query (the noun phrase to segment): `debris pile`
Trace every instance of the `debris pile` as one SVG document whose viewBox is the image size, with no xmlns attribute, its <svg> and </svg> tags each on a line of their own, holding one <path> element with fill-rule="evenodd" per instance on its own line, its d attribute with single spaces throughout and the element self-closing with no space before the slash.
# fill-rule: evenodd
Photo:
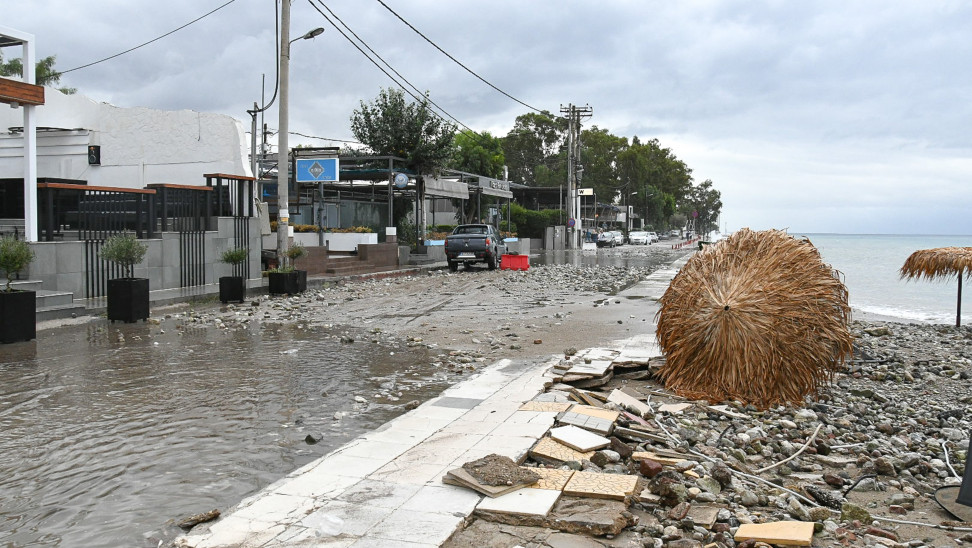
<svg viewBox="0 0 972 548">
<path fill-rule="evenodd" d="M 548 546 L 537 539 L 570 540 L 580 546 L 695 548 L 794 546 L 939 546 L 950 538 L 972 541 L 972 529 L 934 530 L 924 527 L 910 529 L 890 520 L 919 520 L 945 527 L 957 525 L 938 509 L 931 494 L 940 484 L 957 484 L 968 439 L 968 417 L 946 412 L 931 425 L 926 415 L 895 426 L 885 414 L 894 410 L 876 402 L 886 399 L 873 383 L 885 381 L 888 364 L 899 360 L 878 343 L 888 343 L 891 335 L 867 336 L 858 323 L 859 353 L 835 384 L 822 390 L 817 401 L 798 407 L 775 406 L 764 410 L 734 400 L 718 406 L 672 394 L 650 376 L 660 358 L 652 347 L 639 350 L 656 356 L 632 361 L 630 352 L 596 348 L 576 353 L 572 351 L 550 371 L 552 386 L 517 412 L 549 416 L 551 428 L 520 460 L 521 467 L 541 474 L 541 479 L 495 497 L 486 497 L 473 513 L 474 521 L 445 547 L 467 546 L 472 534 L 498 535 L 524 546 Z M 964 399 L 958 386 L 971 361 L 964 358 L 946 370 L 931 367 L 949 380 L 948 400 Z M 637 360 L 650 377 L 643 380 L 618 379 L 619 364 L 630 365 Z M 596 379 L 597 386 L 582 388 L 577 384 Z M 893 329 L 900 335 L 917 327 Z"/>
</svg>

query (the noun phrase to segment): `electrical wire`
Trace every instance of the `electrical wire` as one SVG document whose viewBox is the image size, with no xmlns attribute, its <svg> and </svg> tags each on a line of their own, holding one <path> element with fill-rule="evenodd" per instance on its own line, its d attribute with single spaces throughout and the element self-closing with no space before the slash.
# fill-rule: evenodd
<svg viewBox="0 0 972 548">
<path fill-rule="evenodd" d="M 218 7 L 207 13 L 175 29 L 153 39 L 131 48 L 103 59 L 60 72 L 58 74 L 65 74 L 101 63 L 110 60 L 138 49 L 168 36 L 201 20 L 229 5 L 237 0 L 229 0 Z"/>
<path fill-rule="evenodd" d="M 479 134 L 434 103 L 429 97 L 417 95 L 411 90 L 402 85 L 401 83 L 370 56 L 353 40 L 326 14 L 316 5 L 314 0 L 308 0 L 312 7 L 317 11 L 347 40 L 363 55 L 397 85 L 416 100 L 420 102 L 427 101 L 434 105 L 448 117 L 474 135 L 479 136 Z M 437 117 L 444 120 L 444 117 L 434 111 L 430 111 Z M 403 77 L 400 77 L 410 86 L 415 87 Z M 328 7 L 320 0 L 316 1 L 326 8 Z"/>
<path fill-rule="evenodd" d="M 390 12 L 412 30 L 451 60 L 481 81 L 495 90 L 512 100 L 530 109 L 539 113 L 545 112 L 520 100 L 494 85 L 459 61 L 431 40 L 391 8 L 382 0 L 377 0 L 384 8 Z"/>
<path fill-rule="evenodd" d="M 343 26 L 373 55 L 392 71 L 397 76 L 414 90 L 414 91 L 420 95 L 424 93 L 410 82 L 376 52 L 342 20 L 321 0 L 317 2 L 322 6 Z M 431 99 L 432 98 L 426 96 L 426 99 L 434 106 L 451 119 L 468 130 L 473 131 L 463 124 Z"/>
<path fill-rule="evenodd" d="M 289 134 L 303 137 L 313 139 L 340 142 L 352 144 L 357 144 L 362 145 L 364 144 L 356 141 L 340 139 L 325 137 L 310 135 L 305 134 L 293 131 L 290 131 Z"/>
</svg>

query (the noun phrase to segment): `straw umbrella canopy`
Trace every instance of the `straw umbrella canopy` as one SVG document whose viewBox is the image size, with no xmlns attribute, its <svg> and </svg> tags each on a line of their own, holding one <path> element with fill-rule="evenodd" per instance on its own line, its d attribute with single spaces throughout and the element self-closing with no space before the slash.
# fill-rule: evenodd
<svg viewBox="0 0 972 548">
<path fill-rule="evenodd" d="M 956 323 L 957 327 L 961 325 L 961 309 L 963 276 L 972 278 L 972 247 L 943 247 L 916 251 L 909 256 L 900 270 L 900 277 L 909 279 L 924 278 L 929 280 L 944 279 L 954 275 L 958 277 L 958 289 Z"/>
<path fill-rule="evenodd" d="M 848 327 L 850 312 L 846 289 L 837 272 L 822 262 L 818 250 L 807 240 L 797 240 L 782 231 L 752 231 L 744 228 L 727 239 L 696 253 L 677 274 L 661 300 L 656 334 L 667 359 L 659 374 L 668 388 L 684 396 L 719 401 L 735 399 L 764 409 L 777 404 L 799 404 L 831 378 L 852 351 L 852 339 Z"/>
</svg>

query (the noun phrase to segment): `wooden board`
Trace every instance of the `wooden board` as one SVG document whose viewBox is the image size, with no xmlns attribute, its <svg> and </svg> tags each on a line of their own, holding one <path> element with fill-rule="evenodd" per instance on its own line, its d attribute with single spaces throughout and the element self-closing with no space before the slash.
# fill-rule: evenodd
<svg viewBox="0 0 972 548">
<path fill-rule="evenodd" d="M 788 546 L 811 546 L 814 528 L 814 522 L 790 521 L 783 521 L 761 524 L 741 524 L 734 538 L 735 542 L 740 542 L 751 539 L 775 545 Z"/>
</svg>

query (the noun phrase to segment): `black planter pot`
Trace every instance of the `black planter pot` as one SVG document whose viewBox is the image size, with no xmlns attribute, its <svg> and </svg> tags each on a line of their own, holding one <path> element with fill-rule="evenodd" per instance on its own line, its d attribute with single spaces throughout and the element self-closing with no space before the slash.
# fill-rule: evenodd
<svg viewBox="0 0 972 548">
<path fill-rule="evenodd" d="M 269 294 L 296 294 L 300 292 L 300 278 L 299 271 L 292 271 L 288 272 L 272 272 L 268 273 L 269 283 Z M 306 270 L 304 272 L 306 281 Z"/>
<path fill-rule="evenodd" d="M 0 343 L 8 343 L 31 340 L 36 338 L 36 295 L 34 291 L 18 290 L 8 292 L 0 290 Z"/>
<path fill-rule="evenodd" d="M 122 321 L 130 323 L 149 318 L 149 278 L 119 278 L 108 281 L 107 292 L 107 315 L 109 321 Z"/>
<path fill-rule="evenodd" d="M 245 298 L 245 279 L 241 276 L 227 276 L 219 278 L 219 297 L 221 302 L 226 303 L 231 301 L 238 302 L 244 302 Z"/>
<path fill-rule="evenodd" d="M 294 270 L 298 275 L 298 292 L 305 292 L 307 288 L 307 271 L 301 270 Z"/>
</svg>

